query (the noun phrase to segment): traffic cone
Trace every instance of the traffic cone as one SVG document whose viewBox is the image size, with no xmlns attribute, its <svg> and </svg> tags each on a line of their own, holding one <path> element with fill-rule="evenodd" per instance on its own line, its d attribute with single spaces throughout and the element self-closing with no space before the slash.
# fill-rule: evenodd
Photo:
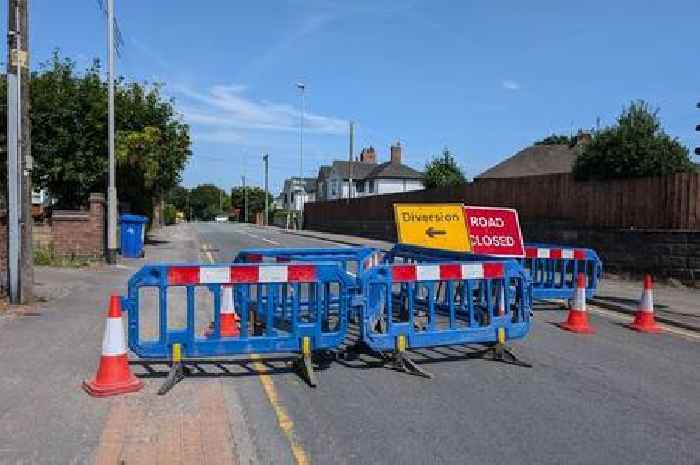
<svg viewBox="0 0 700 465">
<path fill-rule="evenodd" d="M 629 326 L 630 328 L 641 332 L 656 333 L 660 332 L 662 330 L 656 324 L 654 316 L 653 291 L 653 283 L 651 275 L 647 274 L 644 279 L 644 283 L 643 290 L 635 317 L 634 321 Z"/>
<path fill-rule="evenodd" d="M 570 310 L 567 321 L 558 325 L 563 329 L 578 333 L 591 334 L 595 333 L 595 329 L 589 326 L 588 322 L 586 306 L 586 278 L 583 273 L 579 273 L 577 277 L 577 286 L 573 305 Z"/>
<path fill-rule="evenodd" d="M 83 389 L 93 397 L 102 397 L 138 391 L 143 387 L 143 382 L 132 374 L 129 368 L 122 320 L 121 303 L 120 296 L 112 295 L 106 321 L 102 347 L 102 353 L 96 376 L 92 379 L 83 381 Z"/>
<path fill-rule="evenodd" d="M 497 312 L 497 316 L 501 316 L 505 315 L 505 296 L 504 287 L 505 286 L 501 285 L 500 290 L 498 301 Z"/>
<path fill-rule="evenodd" d="M 239 336 L 240 333 L 239 328 L 240 323 L 239 318 L 234 309 L 233 296 L 233 288 L 229 285 L 224 285 L 222 289 L 221 320 L 220 318 L 221 331 L 220 334 L 224 337 L 228 337 Z"/>
<path fill-rule="evenodd" d="M 220 329 L 220 335 L 223 337 L 230 337 L 239 336 L 240 332 L 240 319 L 234 310 L 233 297 L 233 290 L 231 285 L 223 285 L 221 295 Z M 213 323 L 205 334 L 208 338 L 213 335 Z"/>
</svg>

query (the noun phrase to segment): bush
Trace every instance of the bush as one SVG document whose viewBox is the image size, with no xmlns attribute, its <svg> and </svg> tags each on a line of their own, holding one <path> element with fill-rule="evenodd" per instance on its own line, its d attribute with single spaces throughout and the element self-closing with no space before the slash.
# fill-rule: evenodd
<svg viewBox="0 0 700 465">
<path fill-rule="evenodd" d="M 663 131 L 658 115 L 658 110 L 651 110 L 646 102 L 638 101 L 630 104 L 617 119 L 617 124 L 594 133 L 591 142 L 582 146 L 582 153 L 577 157 L 573 171 L 576 179 L 583 180 L 590 179 L 623 178 L 658 176 L 693 170 L 688 151 L 676 138 L 672 138 Z"/>
<path fill-rule="evenodd" d="M 425 170 L 424 187 L 431 188 L 465 184 L 466 178 L 462 170 L 456 162 L 454 158 L 447 148 L 445 148 L 442 155 L 434 158 L 426 165 Z"/>
</svg>

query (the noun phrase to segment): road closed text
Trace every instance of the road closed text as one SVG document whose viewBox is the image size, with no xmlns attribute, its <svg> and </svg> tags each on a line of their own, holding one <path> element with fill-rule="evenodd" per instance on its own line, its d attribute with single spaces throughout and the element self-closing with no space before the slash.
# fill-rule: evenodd
<svg viewBox="0 0 700 465">
<path fill-rule="evenodd" d="M 503 208 L 473 207 L 467 206 L 465 210 L 465 220 L 467 224 L 474 253 L 502 256 L 522 257 L 524 253 L 523 243 L 516 210 Z"/>
</svg>

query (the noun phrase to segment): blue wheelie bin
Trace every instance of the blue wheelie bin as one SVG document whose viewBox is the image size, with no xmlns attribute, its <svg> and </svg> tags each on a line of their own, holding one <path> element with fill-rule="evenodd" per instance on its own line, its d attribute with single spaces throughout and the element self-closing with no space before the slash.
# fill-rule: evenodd
<svg viewBox="0 0 700 465">
<path fill-rule="evenodd" d="M 122 256 L 129 258 L 139 258 L 144 256 L 145 226 L 149 219 L 144 216 L 129 214 L 120 215 L 121 232 L 120 243 Z"/>
</svg>

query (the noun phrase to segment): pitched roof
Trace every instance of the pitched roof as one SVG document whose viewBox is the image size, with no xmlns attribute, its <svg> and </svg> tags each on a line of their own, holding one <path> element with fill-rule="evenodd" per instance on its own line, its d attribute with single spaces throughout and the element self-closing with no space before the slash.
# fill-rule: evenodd
<svg viewBox="0 0 700 465">
<path fill-rule="evenodd" d="M 348 179 L 352 174 L 352 178 L 357 180 L 366 178 L 369 173 L 377 166 L 376 164 L 357 161 L 352 162 L 335 160 L 332 165 L 332 169 L 338 174 L 338 176 L 344 179 Z"/>
<path fill-rule="evenodd" d="M 356 161 L 352 162 L 344 161 L 334 161 L 332 167 L 341 178 L 348 179 L 352 174 L 352 178 L 356 180 L 382 178 L 417 179 L 422 179 L 424 174 L 406 165 L 399 163 L 386 162 L 381 164 L 369 163 Z M 352 171 L 349 170 L 352 165 Z"/>
<path fill-rule="evenodd" d="M 415 179 L 420 180 L 424 178 L 424 174 L 406 165 L 399 163 L 386 162 L 376 166 L 366 177 L 367 179 L 384 178 Z"/>
<path fill-rule="evenodd" d="M 306 193 L 311 193 L 316 192 L 317 188 L 317 182 L 316 178 L 302 178 L 304 185 L 304 189 Z M 292 182 L 294 185 L 298 185 L 297 180 L 300 178 L 289 178 L 285 179 L 284 184 L 283 191 L 286 192 L 290 190 L 292 186 Z"/>
<path fill-rule="evenodd" d="M 332 167 L 327 165 L 324 165 L 320 166 L 317 179 L 319 180 L 317 181 L 323 181 L 328 178 L 332 170 Z"/>
<path fill-rule="evenodd" d="M 576 147 L 570 147 L 567 145 L 533 145 L 517 153 L 509 158 L 479 174 L 476 178 L 504 178 L 566 173 L 572 172 L 574 162 L 578 153 Z"/>
</svg>

